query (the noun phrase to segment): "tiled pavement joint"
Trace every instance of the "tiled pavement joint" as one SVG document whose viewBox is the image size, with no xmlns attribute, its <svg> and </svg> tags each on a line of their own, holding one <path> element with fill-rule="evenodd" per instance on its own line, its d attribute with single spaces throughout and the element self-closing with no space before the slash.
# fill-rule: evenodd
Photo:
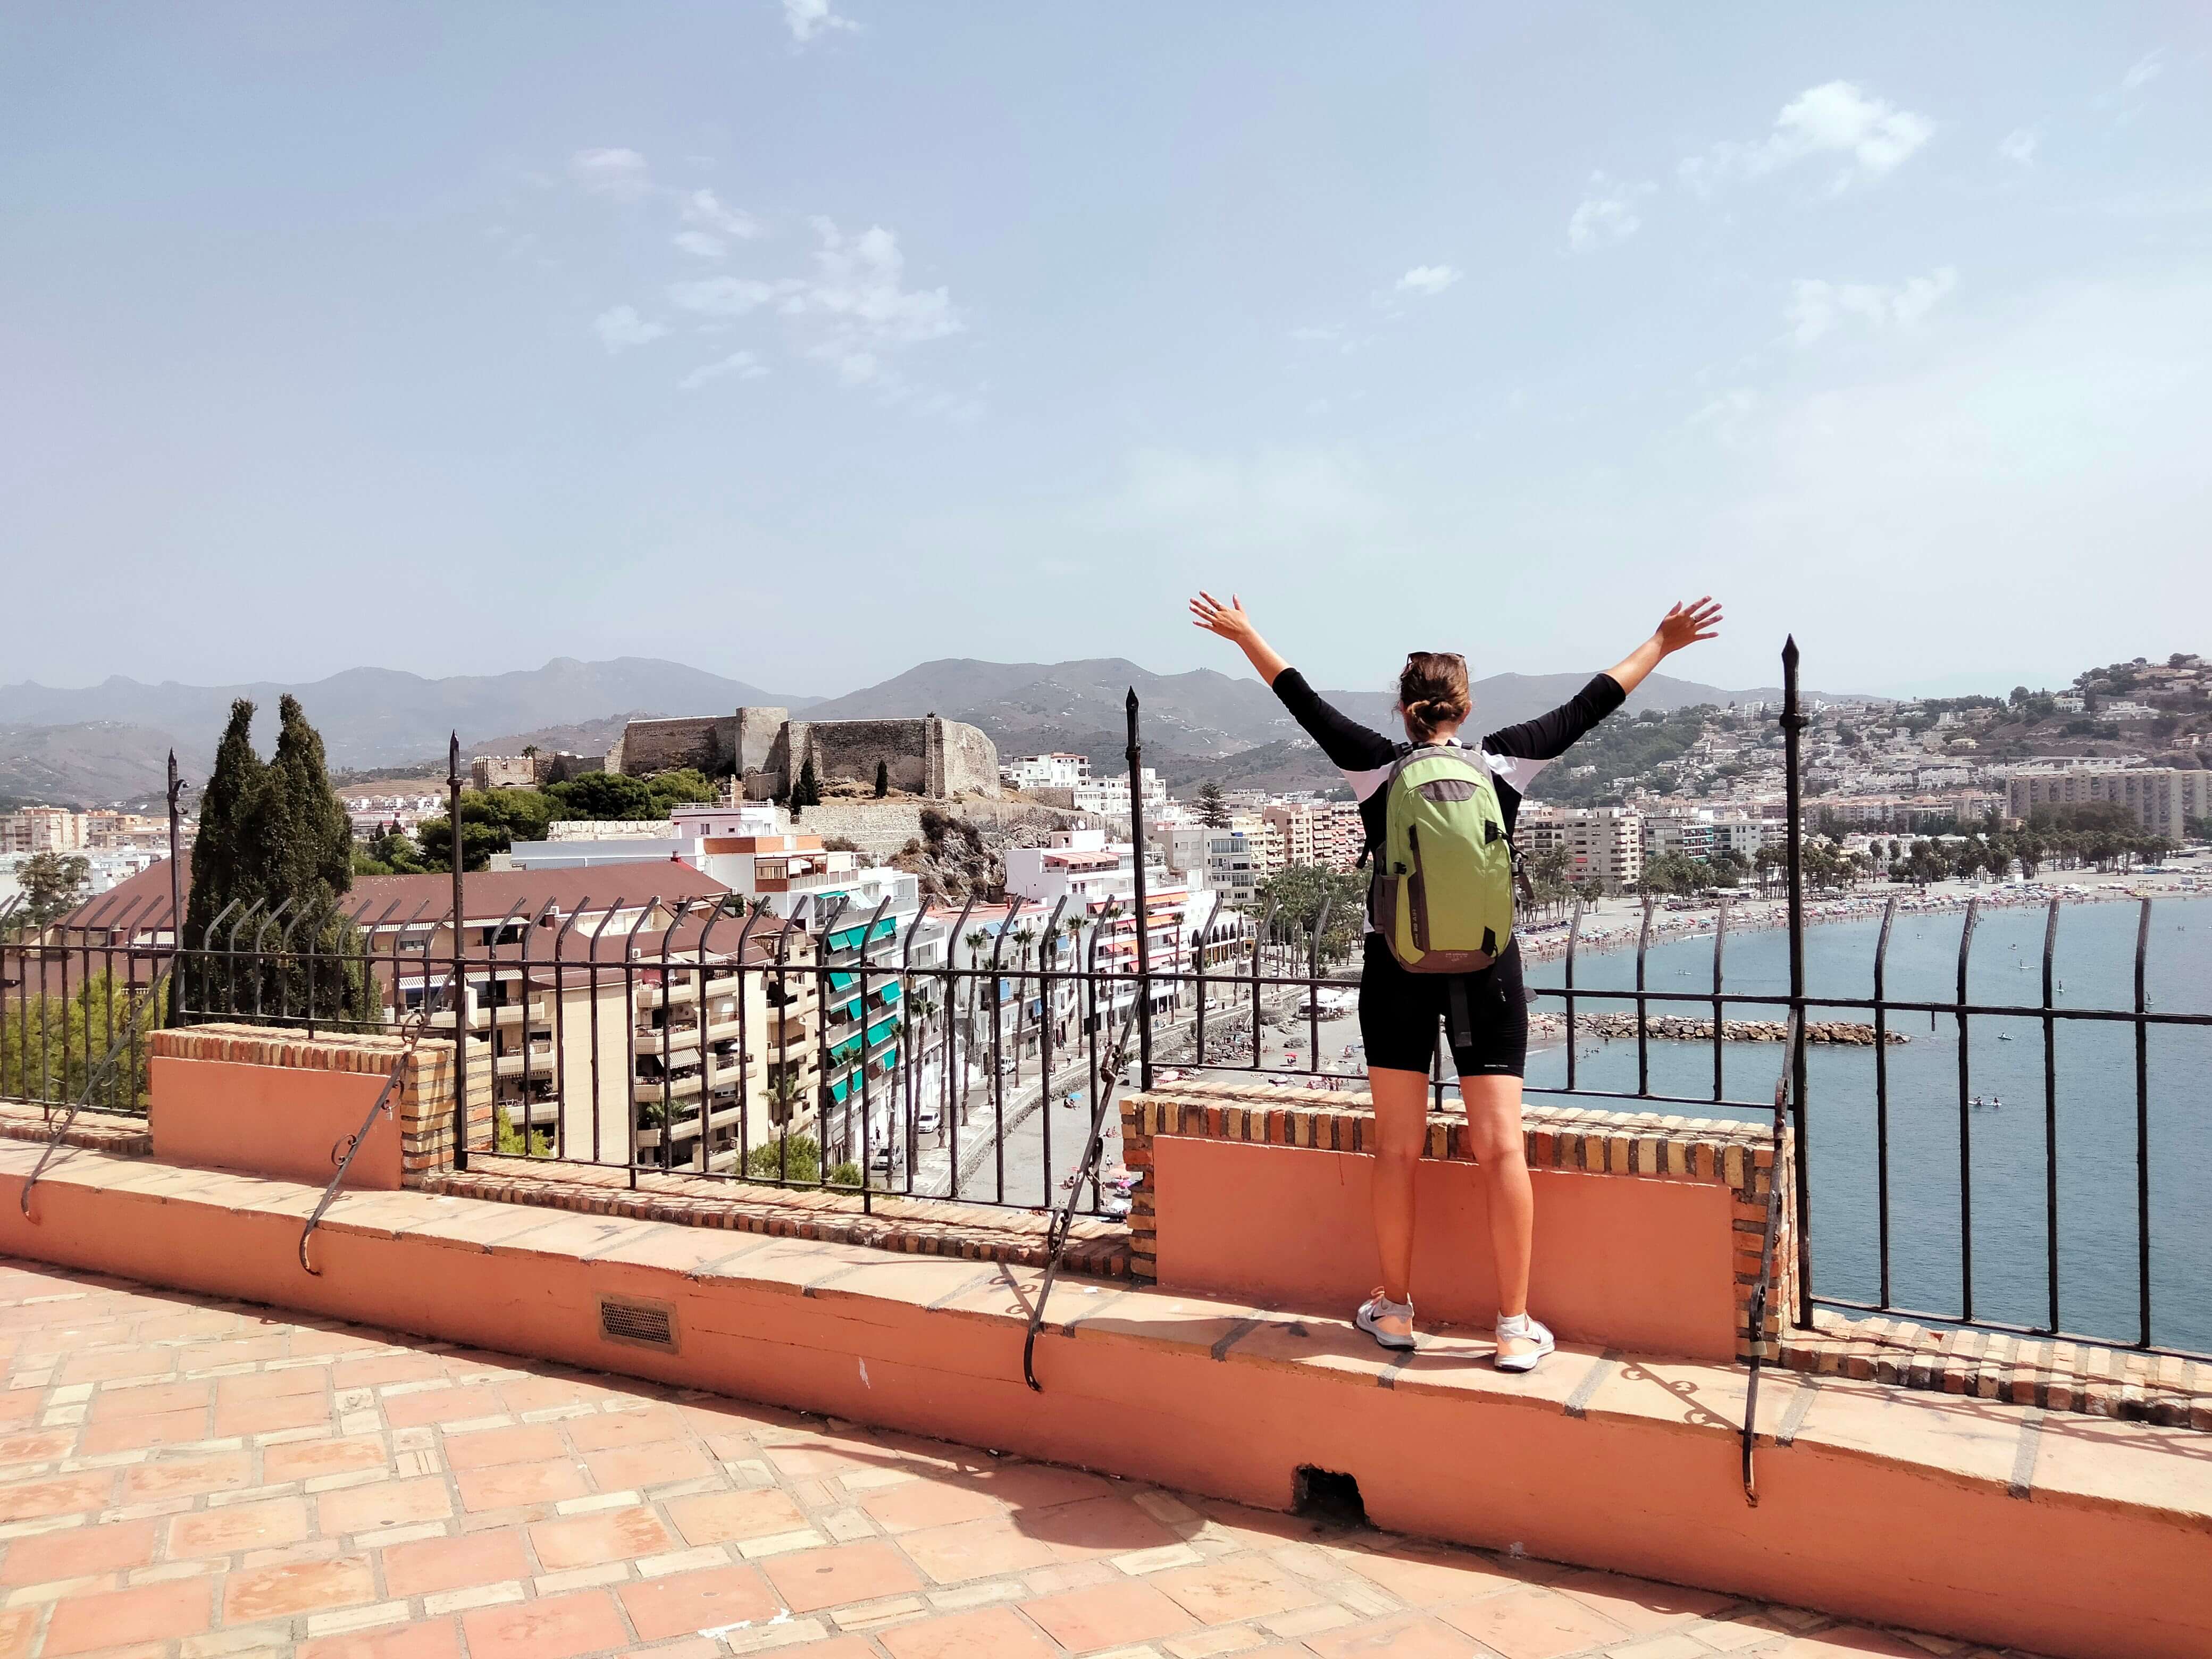
<svg viewBox="0 0 2212 1659">
<path fill-rule="evenodd" d="M 2008 1496 L 2026 1500 L 2031 1497 L 2042 1425 L 2045 1414 L 2041 1408 L 2029 1407 L 2020 1426 L 2013 1465 L 2008 1486 Z"/>
<path fill-rule="evenodd" d="M 1565 1403 L 1562 1410 L 1568 1417 L 1579 1419 L 1586 1417 L 1589 1405 L 1605 1380 L 1619 1365 L 1622 1354 L 1617 1350 L 1608 1348 L 1591 1363 Z"/>
<path fill-rule="evenodd" d="M 1811 1411 L 1820 1384 L 1814 1376 L 1807 1375 L 1799 1376 L 1797 1391 L 1791 1400 L 1775 1433 L 1775 1443 L 1780 1447 L 1792 1444 Z"/>
</svg>

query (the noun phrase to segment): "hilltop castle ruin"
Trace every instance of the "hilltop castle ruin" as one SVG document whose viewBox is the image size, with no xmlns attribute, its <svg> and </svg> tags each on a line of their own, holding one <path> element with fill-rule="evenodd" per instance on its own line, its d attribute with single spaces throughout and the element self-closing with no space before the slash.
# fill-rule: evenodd
<svg viewBox="0 0 2212 1659">
<path fill-rule="evenodd" d="M 892 789 L 934 799 L 969 793 L 998 798 L 1000 788 L 996 747 L 979 728 L 931 714 L 921 718 L 812 721 L 792 719 L 785 708 L 740 708 L 729 715 L 630 720 L 605 759 L 605 770 L 641 776 L 672 768 L 690 767 L 713 776 L 735 776 L 744 799 L 773 799 L 787 795 L 810 757 L 821 786 L 846 781 L 872 789 L 880 762 Z"/>
</svg>

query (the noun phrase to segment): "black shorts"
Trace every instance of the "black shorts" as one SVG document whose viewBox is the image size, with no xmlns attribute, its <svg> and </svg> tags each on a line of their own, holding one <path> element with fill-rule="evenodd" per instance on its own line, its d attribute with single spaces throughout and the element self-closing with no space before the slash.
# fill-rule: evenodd
<svg viewBox="0 0 2212 1659">
<path fill-rule="evenodd" d="M 1529 1022 L 1517 938 L 1490 969 L 1464 976 L 1410 973 L 1397 962 L 1381 935 L 1367 934 L 1358 1003 L 1359 1024 L 1368 1066 L 1425 1073 L 1429 1072 L 1453 984 L 1465 987 L 1472 1042 L 1451 1046 L 1459 1076 L 1524 1074 Z"/>
</svg>

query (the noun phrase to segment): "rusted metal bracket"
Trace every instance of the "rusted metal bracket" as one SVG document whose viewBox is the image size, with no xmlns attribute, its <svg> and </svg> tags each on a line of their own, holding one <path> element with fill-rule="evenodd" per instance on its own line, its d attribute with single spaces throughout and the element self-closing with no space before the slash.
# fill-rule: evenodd
<svg viewBox="0 0 2212 1659">
<path fill-rule="evenodd" d="M 1073 1213 L 1085 1181 L 1093 1178 L 1102 1150 L 1102 1132 L 1116 1088 L 1124 1077 L 1130 1037 L 1139 1024 L 1136 1007 L 1125 1018 L 1112 1052 L 1102 1071 L 1083 1155 L 1068 1185 L 1067 1195 L 1049 1219 L 1047 1236 L 1048 1260 L 1030 1317 L 1024 1350 L 1024 1378 L 1031 1390 L 1042 1392 L 1033 1370 L 1034 1346 L 1043 1321 L 1047 1301 L 1054 1283 L 1073 1223 Z M 1138 1003 L 1141 1007 L 1147 991 L 1140 985 Z"/>
<path fill-rule="evenodd" d="M 26 1221 L 38 1224 L 31 1212 L 31 1193 L 56 1151 L 60 1147 L 77 1114 L 104 1085 L 123 1051 L 144 1034 L 137 1024 L 142 1009 L 158 1007 L 167 975 L 155 979 L 143 999 L 131 1010 L 122 1030 L 116 1035 L 100 1061 L 87 1073 L 85 1086 L 50 1133 L 42 1153 L 20 1194 L 20 1210 Z"/>
<path fill-rule="evenodd" d="M 347 1172 L 380 1114 L 390 1111 L 392 1097 L 412 1061 L 429 1024 L 429 1000 L 426 994 L 404 1047 L 362 1124 L 351 1136 L 333 1145 L 334 1175 L 304 1225 L 298 1244 L 298 1255 L 303 1270 L 313 1276 L 323 1276 L 308 1258 L 308 1240 L 341 1190 Z M 457 1049 L 465 1040 L 465 1030 L 457 1006 L 455 1030 Z"/>
</svg>

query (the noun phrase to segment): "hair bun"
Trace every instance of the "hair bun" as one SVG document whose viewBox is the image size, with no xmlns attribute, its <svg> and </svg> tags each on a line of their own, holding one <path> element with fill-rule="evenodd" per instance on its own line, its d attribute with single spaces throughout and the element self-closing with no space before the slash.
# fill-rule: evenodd
<svg viewBox="0 0 2212 1659">
<path fill-rule="evenodd" d="M 1410 653 L 1398 684 L 1399 704 L 1410 735 L 1419 742 L 1433 737 L 1437 727 L 1462 722 L 1471 712 L 1470 690 L 1464 659 L 1456 653 Z"/>
</svg>

